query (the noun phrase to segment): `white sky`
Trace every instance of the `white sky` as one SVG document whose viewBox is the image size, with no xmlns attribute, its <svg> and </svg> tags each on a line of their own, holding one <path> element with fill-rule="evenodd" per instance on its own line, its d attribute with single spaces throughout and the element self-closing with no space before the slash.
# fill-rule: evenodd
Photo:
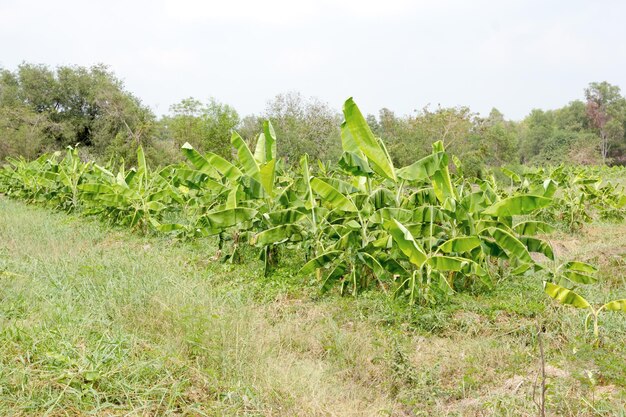
<svg viewBox="0 0 626 417">
<path fill-rule="evenodd" d="M 364 113 L 376 113 L 384 106 L 404 115 L 427 104 L 448 106 L 467 105 L 485 115 L 494 105 L 511 119 L 521 119 L 533 108 L 556 108 L 583 96 L 583 90 L 590 81 L 607 81 L 626 89 L 626 2 L 619 0 L 557 1 L 415 0 L 233 0 L 77 1 L 0 0 L 0 67 L 15 69 L 21 62 L 42 63 L 53 66 L 69 64 L 89 65 L 102 62 L 109 66 L 131 91 L 161 115 L 180 99 L 191 96 L 204 100 L 213 97 L 235 107 L 241 115 L 263 112 L 267 101 L 279 93 L 296 90 L 307 96 L 316 96 L 338 110 L 346 98 L 353 95 Z"/>
</svg>

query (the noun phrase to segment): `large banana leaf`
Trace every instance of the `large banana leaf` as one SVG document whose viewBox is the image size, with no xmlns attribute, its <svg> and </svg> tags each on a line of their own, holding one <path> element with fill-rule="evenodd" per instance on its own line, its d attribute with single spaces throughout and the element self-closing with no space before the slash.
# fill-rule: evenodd
<svg viewBox="0 0 626 417">
<path fill-rule="evenodd" d="M 443 243 L 439 248 L 442 252 L 447 253 L 460 253 L 469 252 L 476 248 L 480 246 L 480 239 L 475 236 L 464 236 L 460 237 L 454 238 Z"/>
<path fill-rule="evenodd" d="M 213 231 L 219 231 L 236 225 L 249 220 L 255 217 L 257 213 L 257 210 L 249 208 L 244 208 L 239 207 L 235 208 L 227 209 L 206 213 L 203 217 L 203 225 Z"/>
<path fill-rule="evenodd" d="M 183 154 L 193 165 L 197 170 L 204 173 L 213 178 L 220 178 L 215 169 L 211 165 L 207 159 L 198 152 L 187 142 L 181 147 Z"/>
<path fill-rule="evenodd" d="M 487 229 L 489 233 L 494 239 L 497 244 L 502 248 L 510 259 L 517 259 L 525 263 L 533 263 L 532 259 L 525 245 L 518 239 L 509 232 L 497 227 Z"/>
<path fill-rule="evenodd" d="M 334 250 L 324 253 L 314 258 L 309 261 L 300 269 L 299 273 L 304 274 L 311 274 L 317 269 L 324 267 L 344 253 L 344 251 Z"/>
<path fill-rule="evenodd" d="M 327 204 L 331 207 L 337 209 L 349 212 L 359 211 L 352 201 L 341 193 L 335 188 L 326 182 L 318 178 L 311 178 L 310 185 L 313 190 L 322 197 L 322 202 Z"/>
<path fill-rule="evenodd" d="M 397 170 L 397 176 L 400 178 L 411 181 L 420 181 L 428 179 L 445 164 L 447 166 L 448 161 L 445 152 L 438 152 L 427 156 L 417 161 L 410 165 Z"/>
<path fill-rule="evenodd" d="M 260 176 L 259 167 L 253 155 L 245 141 L 241 137 L 237 132 L 233 132 L 231 137 L 231 141 L 232 145 L 236 148 L 239 162 L 244 169 L 245 174 L 260 182 L 261 180 Z"/>
<path fill-rule="evenodd" d="M 518 238 L 526 247 L 529 252 L 540 253 L 544 255 L 549 259 L 554 261 L 554 254 L 552 246 L 547 242 L 540 239 L 535 238 L 526 236 L 522 236 Z"/>
<path fill-rule="evenodd" d="M 568 305 L 577 308 L 590 308 L 590 304 L 583 297 L 572 291 L 568 289 L 552 283 L 550 282 L 544 281 L 544 291 L 552 298 L 556 300 L 562 304 Z"/>
<path fill-rule="evenodd" d="M 394 219 L 385 223 L 385 227 L 402 252 L 408 257 L 409 261 L 419 268 L 421 268 L 427 259 L 427 255 L 420 247 L 417 243 L 408 229 L 396 220 Z"/>
<path fill-rule="evenodd" d="M 351 138 L 358 148 L 367 158 L 376 172 L 386 178 L 396 181 L 395 171 L 390 157 L 382 144 L 373 134 L 369 126 L 352 98 L 350 98 L 344 103 L 343 110 L 346 124 L 351 136 Z M 346 149 L 344 150 L 354 152 L 354 149 Z"/>
<path fill-rule="evenodd" d="M 529 214 L 537 210 L 545 207 L 551 204 L 552 199 L 540 196 L 532 195 L 518 195 L 516 196 L 508 197 L 494 204 L 483 211 L 483 214 L 498 217 L 512 217 L 512 216 Z"/>
<path fill-rule="evenodd" d="M 290 240 L 302 240 L 301 235 L 302 230 L 300 226 L 293 224 L 287 224 L 278 226 L 262 231 L 255 236 L 253 241 L 258 246 L 264 246 Z"/>
</svg>

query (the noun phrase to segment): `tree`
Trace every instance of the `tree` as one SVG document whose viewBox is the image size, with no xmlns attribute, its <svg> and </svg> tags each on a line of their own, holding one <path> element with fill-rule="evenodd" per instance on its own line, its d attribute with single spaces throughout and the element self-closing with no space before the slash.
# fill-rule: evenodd
<svg viewBox="0 0 626 417">
<path fill-rule="evenodd" d="M 3 144 L 3 157 L 12 154 L 22 154 L 33 157 L 42 152 L 80 144 L 98 157 L 133 157 L 137 144 L 150 145 L 155 115 L 132 94 L 124 90 L 123 85 L 105 65 L 97 65 L 89 68 L 76 66 L 62 66 L 53 70 L 45 66 L 23 63 L 16 71 L 2 70 L 0 74 L 0 138 Z"/>
<path fill-rule="evenodd" d="M 303 98 L 301 94 L 296 92 L 290 92 L 285 94 L 280 94 L 268 103 L 263 118 L 270 119 L 273 125 L 279 142 L 280 155 L 289 163 L 298 163 L 300 156 L 306 152 L 312 159 L 329 160 L 337 160 L 341 154 L 341 146 L 339 126 L 341 122 L 341 116 L 327 104 L 316 98 Z"/>
<path fill-rule="evenodd" d="M 585 89 L 586 107 L 587 114 L 592 126 L 599 132 L 600 140 L 600 150 L 603 162 L 606 163 L 610 150 L 616 141 L 618 143 L 624 139 L 624 126 L 626 107 L 626 102 L 620 93 L 620 87 L 612 85 L 605 81 L 603 82 L 593 82 Z"/>
<path fill-rule="evenodd" d="M 231 150 L 230 139 L 232 130 L 236 128 L 240 121 L 238 113 L 229 105 L 223 104 L 212 98 L 205 104 L 195 98 L 189 97 L 170 107 L 171 116 L 163 120 L 178 147 L 187 142 L 200 151 L 209 151 L 226 158 L 231 158 Z"/>
</svg>

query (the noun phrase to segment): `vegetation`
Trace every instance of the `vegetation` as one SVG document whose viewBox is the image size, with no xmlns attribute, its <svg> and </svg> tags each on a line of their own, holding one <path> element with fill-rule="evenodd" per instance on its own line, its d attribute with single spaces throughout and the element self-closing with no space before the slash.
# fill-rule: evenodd
<svg viewBox="0 0 626 417">
<path fill-rule="evenodd" d="M 95 159 L 103 164 L 112 158 L 125 158 L 129 166 L 135 163 L 134 151 L 139 144 L 143 145 L 148 162 L 154 165 L 165 165 L 179 161 L 178 148 L 187 141 L 201 152 L 210 151 L 227 159 L 231 158 L 230 131 L 236 128 L 250 147 L 254 147 L 257 133 L 264 120 L 270 120 L 281 140 L 281 156 L 288 165 L 298 165 L 300 156 L 305 153 L 315 160 L 335 161 L 341 156 L 339 124 L 342 118 L 336 110 L 314 98 L 305 98 L 294 92 L 277 95 L 260 115 L 240 116 L 234 108 L 212 99 L 205 103 L 194 98 L 187 98 L 171 106 L 169 114 L 159 118 L 123 87 L 122 83 L 105 67 L 60 67 L 54 70 L 41 65 L 23 64 L 14 71 L 0 69 L 0 160 L 21 155 L 31 159 L 52 151 L 79 144 L 85 159 Z M 593 82 L 584 90 L 584 97 L 556 110 L 533 109 L 521 122 L 508 120 L 495 108 L 486 116 L 480 116 L 467 107 L 425 107 L 412 115 L 400 116 L 385 107 L 376 115 L 366 115 L 366 121 L 375 135 L 384 138 L 392 161 L 397 166 L 404 166 L 430 154 L 433 143 L 441 140 L 448 152 L 464 161 L 466 173 L 478 176 L 488 175 L 489 168 L 525 165 L 554 166 L 562 163 L 624 165 L 626 149 L 626 101 L 618 87 L 605 82 Z"/>
<path fill-rule="evenodd" d="M 304 249 L 307 261 L 300 272 L 317 275 L 323 292 L 337 284 L 341 293 L 356 294 L 373 287 L 407 299 L 409 303 L 434 304 L 448 299 L 451 294 L 481 286 L 492 288 L 501 274 L 519 275 L 558 269 L 574 285 L 593 280 L 580 272 L 589 272 L 593 267 L 579 262 L 558 266 L 551 244 L 540 237 L 553 229 L 540 218 L 560 219 L 571 229 L 591 220 L 596 212 L 603 219 L 622 219 L 626 210 L 626 198 L 621 189 L 610 183 L 601 186 L 601 180 L 582 171 L 572 173 L 561 167 L 548 172 L 542 170 L 521 176 L 504 169 L 512 182 L 508 188 L 501 187 L 493 178 L 480 179 L 464 176 L 462 163 L 451 164 L 441 141 L 434 144 L 431 155 L 396 170 L 383 142 L 375 137 L 352 98 L 344 104 L 345 121 L 341 128 L 342 156 L 336 169 L 320 164 L 316 174 L 312 176 L 307 155 L 302 156 L 300 169 L 288 169 L 277 157 L 277 138 L 271 122 L 265 121 L 254 152 L 236 132 L 230 139 L 238 155 L 235 165 L 213 152 L 202 155 L 187 143 L 182 147 L 189 164 L 170 165 L 152 172 L 141 147 L 137 152 L 138 166 L 127 171 L 122 163 L 117 173 L 93 163 L 81 163 L 76 149 L 69 148 L 63 160 L 45 155 L 32 162 L 9 160 L 14 167 L 3 170 L 4 190 L 8 195 L 55 205 L 60 208 L 100 216 L 114 224 L 187 236 L 219 236 L 219 251 L 226 250 L 225 259 L 237 261 L 242 243 L 258 246 L 267 273 L 277 265 L 281 247 Z M 541 254 L 542 261 L 530 255 Z"/>
<path fill-rule="evenodd" d="M 626 375 L 623 365 L 626 321 L 619 313 L 604 312 L 599 322 L 602 344 L 595 348 L 583 325 L 586 311 L 560 306 L 542 292 L 541 277 L 526 275 L 510 279 L 502 277 L 493 290 L 457 294 L 447 304 L 429 307 L 392 301 L 383 292 L 368 292 L 357 297 L 318 296 L 319 284 L 296 273 L 305 258 L 300 250 L 285 252 L 280 266 L 268 277 L 249 246 L 242 247 L 242 264 L 221 263 L 209 257 L 219 249 L 214 238 L 198 238 L 186 241 L 160 236 L 145 236 L 0 197 L 0 415 L 265 415 L 288 416 L 347 415 L 536 416 L 532 390 L 541 365 L 535 326 L 543 327 L 547 385 L 546 408 L 549 414 L 569 416 L 623 416 L 625 411 Z M 576 259 L 598 265 L 597 284 L 576 290 L 594 305 L 624 296 L 625 225 L 597 223 L 573 235 L 558 231 L 551 239 L 560 260 Z"/>
<path fill-rule="evenodd" d="M 576 102 L 556 112 L 533 111 L 527 122 L 511 123 L 496 110 L 483 120 L 466 108 L 438 109 L 400 120 L 385 109 L 379 119 L 363 115 L 351 97 L 343 105 L 343 121 L 324 104 L 292 94 L 277 97 L 263 120 L 251 116 L 240 120 L 236 110 L 212 99 L 206 106 L 192 97 L 172 107 L 172 115 L 158 121 L 103 68 L 62 68 L 48 75 L 44 67 L 21 66 L 17 75 L 4 71 L 4 79 L 13 82 L 14 90 L 0 89 L 0 107 L 7 122 L 7 154 L 15 152 L 22 126 L 13 119 L 13 107 L 43 122 L 43 131 L 26 130 L 38 146 L 18 157 L 6 156 L 7 165 L 0 169 L 0 193 L 9 197 L 103 220 L 145 252 L 156 244 L 172 257 L 137 262 L 101 255 L 133 276 L 128 280 L 104 267 L 94 270 L 92 247 L 80 271 L 39 283 L 26 295 L 40 269 L 37 262 L 20 267 L 13 243 L 0 248 L 0 273 L 17 286 L 2 291 L 5 358 L 18 358 L 22 369 L 0 373 L 6 413 L 50 413 L 70 407 L 95 413 L 270 414 L 292 415 L 304 397 L 311 402 L 302 414 L 330 413 L 346 407 L 366 413 L 443 415 L 453 413 L 528 414 L 530 403 L 562 413 L 621 415 L 626 377 L 614 361 L 624 353 L 622 337 L 626 306 L 619 276 L 623 254 L 615 255 L 615 265 L 591 254 L 599 239 L 576 251 L 563 250 L 563 239 L 597 228 L 620 232 L 626 215 L 625 168 L 554 164 L 575 143 L 591 143 L 603 162 L 619 162 L 623 100 L 617 88 L 605 83 L 589 85 L 586 105 Z M 443 376 L 418 368 L 407 349 L 419 337 L 462 340 L 455 316 L 469 313 L 492 318 L 494 309 L 503 312 L 516 326 L 492 324 L 491 348 L 469 338 L 474 348 L 505 357 L 505 367 L 513 369 L 512 396 L 482 392 L 486 379 L 463 372 L 461 385 L 443 387 Z M 311 345 L 290 333 L 303 324 L 297 317 L 287 326 L 282 311 L 273 314 L 277 299 L 310 303 L 309 308 L 334 306 L 327 320 L 360 329 L 329 333 L 325 325 L 313 325 L 324 337 L 321 357 L 311 356 Z M 572 409 L 567 394 L 558 395 L 559 386 L 546 388 L 546 338 L 548 361 L 592 367 L 583 377 L 568 371 L 558 376 L 570 391 L 575 383 L 582 402 Z M 333 372 L 353 372 L 356 365 L 373 372 L 341 378 L 318 375 L 319 388 L 344 387 L 350 394 L 346 404 L 335 394 L 310 395 L 310 367 L 304 366 L 306 359 Z M 100 96 L 100 86 L 85 101 L 78 92 L 67 102 L 63 90 L 82 91 L 68 80 L 97 77 L 112 95 Z M 50 312 L 42 303 L 19 304 L 35 293 L 62 299 Z M 290 355 L 294 367 L 284 376 L 275 362 L 278 351 Z M 505 356 L 497 342 L 524 343 L 511 351 L 527 354 L 524 359 Z M 29 70 L 48 76 L 48 85 L 32 90 Z M 449 409 L 441 403 L 478 397 L 486 401 Z M 541 291 L 562 304 L 589 311 L 585 319 L 575 310 L 557 309 Z M 540 365 L 541 382 L 530 382 L 529 363 Z M 34 386 L 52 377 L 59 385 L 40 392 Z M 35 92 L 49 94 L 50 105 L 38 107 Z M 596 402 L 597 385 L 611 386 L 611 392 Z M 76 219 L 101 238 L 106 233 L 93 224 Z M 12 241 L 15 232 L 29 226 L 25 218 L 6 235 Z M 268 379 L 261 378 L 256 364 L 269 367 Z M 100 351 L 114 342 L 102 335 L 115 335 L 122 344 Z M 157 349 L 152 360 L 138 345 Z M 118 142 L 97 141 L 113 131 Z M 22 206 L 2 200 L 11 214 Z M 120 226 L 139 232 L 141 237 L 128 237 Z M 208 271 L 212 276 L 211 286 L 199 282 Z M 255 339 L 259 328 L 267 330 L 268 338 Z M 525 382 L 529 389 L 523 397 L 515 395 Z M 515 141 L 528 161 L 517 159 Z M 54 335 L 35 336 L 52 325 Z M 518 166 L 517 162 L 535 162 L 543 167 Z M 327 291 L 353 297 L 322 297 Z M 67 144 L 66 149 L 29 158 Z M 134 377 L 118 366 L 136 368 Z M 316 142 L 315 156 L 304 152 Z M 474 336 L 485 336 L 481 322 Z M 172 326 L 161 334 L 159 322 Z M 76 335 L 67 334 L 73 325 L 80 329 Z M 435 399 L 425 409 L 424 396 Z M 585 330 L 593 323 L 593 339 Z M 61 254 L 52 261 L 66 262 Z"/>
</svg>

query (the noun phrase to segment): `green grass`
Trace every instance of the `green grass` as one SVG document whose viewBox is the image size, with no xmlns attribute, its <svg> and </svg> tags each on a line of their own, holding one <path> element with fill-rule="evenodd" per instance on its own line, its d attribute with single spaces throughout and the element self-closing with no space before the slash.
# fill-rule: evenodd
<svg viewBox="0 0 626 417">
<path fill-rule="evenodd" d="M 216 251 L 214 240 L 180 242 L 165 238 L 143 237 L 87 220 L 0 198 L 0 415 L 246 415 L 271 416 L 356 415 L 435 416 L 538 415 L 531 394 L 539 366 L 536 325 L 544 326 L 548 381 L 547 404 L 549 415 L 588 416 L 626 416 L 626 315 L 608 314 L 601 316 L 603 344 L 595 348 L 583 329 L 584 313 L 555 305 L 541 290 L 541 277 L 504 278 L 494 291 L 456 295 L 447 306 L 413 308 L 372 291 L 356 298 L 317 294 L 318 284 L 295 274 L 302 258 L 296 251 L 281 254 L 287 263 L 267 278 L 262 275 L 262 266 L 251 251 L 245 253 L 243 264 L 231 265 L 210 260 Z M 557 235 L 554 242 L 561 257 L 594 261 L 600 265 L 601 284 L 585 295 L 595 301 L 626 297 L 626 227 L 622 225 L 593 225 L 577 236 Z"/>
</svg>

